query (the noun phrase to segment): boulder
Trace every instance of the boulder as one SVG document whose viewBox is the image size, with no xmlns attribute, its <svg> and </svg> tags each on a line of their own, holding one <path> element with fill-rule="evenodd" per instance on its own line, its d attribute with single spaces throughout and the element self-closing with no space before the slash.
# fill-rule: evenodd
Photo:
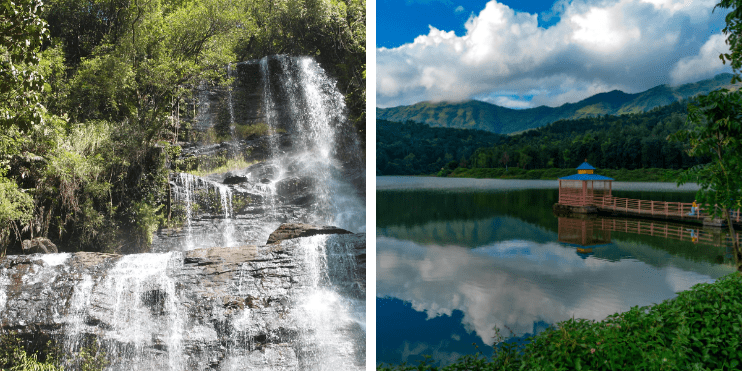
<svg viewBox="0 0 742 371">
<path fill-rule="evenodd" d="M 352 232 L 333 226 L 320 226 L 308 224 L 296 223 L 284 223 L 270 235 L 266 244 L 273 244 L 280 241 L 290 239 L 302 237 L 306 237 L 323 234 L 352 234 Z"/>
<path fill-rule="evenodd" d="M 47 238 L 37 237 L 30 240 L 22 240 L 22 248 L 24 253 L 29 254 L 40 253 L 45 254 L 54 253 L 58 253 L 58 247 Z"/>
</svg>

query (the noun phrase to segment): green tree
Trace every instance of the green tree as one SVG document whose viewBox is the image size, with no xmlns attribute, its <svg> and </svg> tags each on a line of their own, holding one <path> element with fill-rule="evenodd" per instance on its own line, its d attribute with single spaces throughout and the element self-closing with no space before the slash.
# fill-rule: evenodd
<svg viewBox="0 0 742 371">
<path fill-rule="evenodd" d="M 0 7 L 0 40 L 0 128 L 6 129 L 13 125 L 21 129 L 28 129 L 31 125 L 40 123 L 43 106 L 39 103 L 40 95 L 43 90 L 43 79 L 35 68 L 39 63 L 39 51 L 42 44 L 48 35 L 46 24 L 40 17 L 42 3 L 37 0 L 0 0 Z"/>
<path fill-rule="evenodd" d="M 726 26 L 723 31 L 727 36 L 726 42 L 730 48 L 730 53 L 721 54 L 720 58 L 724 63 L 729 62 L 736 73 L 731 82 L 733 83 L 742 81 L 740 74 L 742 70 L 742 0 L 723 0 L 715 6 L 724 9 L 732 9 L 725 18 Z"/>
<path fill-rule="evenodd" d="M 696 197 L 716 216 L 725 218 L 733 241 L 738 270 L 742 271 L 742 252 L 736 237 L 730 211 L 742 208 L 742 91 L 731 92 L 723 89 L 698 98 L 698 106 L 689 105 L 688 121 L 695 126 L 691 129 L 680 131 L 670 136 L 670 140 L 687 142 L 689 146 L 688 153 L 692 156 L 711 156 L 711 162 L 691 168 L 683 173 L 678 181 L 678 185 L 690 182 L 697 182 L 700 187 Z"/>
<path fill-rule="evenodd" d="M 504 164 L 507 172 L 507 170 L 508 164 L 510 160 L 510 159 L 509 155 L 507 151 L 504 151 L 500 160 L 500 162 Z"/>
<path fill-rule="evenodd" d="M 40 47 L 48 35 L 45 22 L 40 18 L 41 2 L 36 0 L 0 0 L 0 76 L 0 245 L 4 246 L 16 219 L 24 222 L 30 219 L 33 205 L 31 196 L 26 193 L 12 180 L 6 177 L 12 158 L 20 152 L 23 144 L 27 142 L 27 132 L 34 127 L 43 124 L 42 115 L 46 112 L 40 101 L 44 81 L 38 71 Z M 1 255 L 5 254 L 4 248 Z"/>
</svg>

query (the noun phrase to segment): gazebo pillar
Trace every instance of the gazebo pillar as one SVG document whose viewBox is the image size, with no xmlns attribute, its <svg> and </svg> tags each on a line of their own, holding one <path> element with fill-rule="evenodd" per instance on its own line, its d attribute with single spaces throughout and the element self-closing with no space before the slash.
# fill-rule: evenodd
<svg viewBox="0 0 742 371">
<path fill-rule="evenodd" d="M 581 206 L 586 206 L 587 204 L 586 196 L 587 192 L 587 182 L 583 180 L 582 183 L 582 199 Z"/>
</svg>

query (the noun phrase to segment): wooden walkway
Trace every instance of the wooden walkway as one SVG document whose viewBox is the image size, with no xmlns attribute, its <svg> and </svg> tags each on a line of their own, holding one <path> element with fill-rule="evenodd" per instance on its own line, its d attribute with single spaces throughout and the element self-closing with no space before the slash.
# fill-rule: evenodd
<svg viewBox="0 0 742 371">
<path fill-rule="evenodd" d="M 604 196 L 589 198 L 569 194 L 567 195 L 560 195 L 559 204 L 573 206 L 578 206 L 587 205 L 596 207 L 599 211 L 605 211 L 620 214 L 667 219 L 689 221 L 695 220 L 702 221 L 710 215 L 706 209 L 698 207 L 697 210 L 692 210 L 692 203 L 658 201 L 624 198 L 609 196 Z M 742 216 L 739 209 L 732 211 L 732 221 L 736 224 L 742 222 Z"/>
</svg>

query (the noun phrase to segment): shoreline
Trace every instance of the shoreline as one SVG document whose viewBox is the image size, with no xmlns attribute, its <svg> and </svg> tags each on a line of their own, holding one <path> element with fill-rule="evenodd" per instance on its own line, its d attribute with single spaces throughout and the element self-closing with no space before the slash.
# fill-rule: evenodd
<svg viewBox="0 0 742 371">
<path fill-rule="evenodd" d="M 453 191 L 462 190 L 485 191 L 493 191 L 519 189 L 558 189 L 558 180 L 553 180 L 473 178 L 424 176 L 403 176 L 392 175 L 388 176 L 376 176 L 376 191 L 397 190 L 430 190 Z M 614 181 L 612 189 L 616 191 L 645 191 L 668 192 L 696 192 L 700 187 L 694 183 L 689 183 L 679 187 L 674 182 L 649 182 L 627 181 Z"/>
</svg>

